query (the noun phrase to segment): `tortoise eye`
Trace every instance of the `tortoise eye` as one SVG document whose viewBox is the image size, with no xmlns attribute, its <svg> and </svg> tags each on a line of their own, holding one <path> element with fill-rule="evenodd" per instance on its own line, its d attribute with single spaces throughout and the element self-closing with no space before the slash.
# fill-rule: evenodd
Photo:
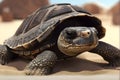
<svg viewBox="0 0 120 80">
<path fill-rule="evenodd" d="M 66 31 L 67 38 L 72 39 L 76 38 L 77 34 L 75 30 L 71 29 L 67 30 Z"/>
</svg>

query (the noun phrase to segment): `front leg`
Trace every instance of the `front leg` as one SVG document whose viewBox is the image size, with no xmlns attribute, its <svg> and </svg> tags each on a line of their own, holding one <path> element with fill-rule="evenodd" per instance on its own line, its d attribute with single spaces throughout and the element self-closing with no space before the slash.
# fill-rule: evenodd
<svg viewBox="0 0 120 80">
<path fill-rule="evenodd" d="M 111 45 L 101 41 L 100 40 L 98 46 L 94 49 L 89 52 L 91 52 L 96 53 L 102 56 L 105 60 L 109 62 L 109 64 L 116 67 L 116 66 L 120 66 L 120 50 L 118 48 L 114 47 Z"/>
<path fill-rule="evenodd" d="M 25 69 L 25 73 L 28 75 L 46 75 L 50 74 L 57 59 L 57 57 L 55 53 L 51 51 L 45 51 L 41 53 L 27 65 Z"/>
<path fill-rule="evenodd" d="M 11 53 L 7 47 L 8 46 L 2 45 L 0 45 L 0 64 L 4 65 L 7 64 L 9 63 L 7 62 L 10 62 L 13 58 L 14 60 L 15 54 L 13 53 Z"/>
</svg>

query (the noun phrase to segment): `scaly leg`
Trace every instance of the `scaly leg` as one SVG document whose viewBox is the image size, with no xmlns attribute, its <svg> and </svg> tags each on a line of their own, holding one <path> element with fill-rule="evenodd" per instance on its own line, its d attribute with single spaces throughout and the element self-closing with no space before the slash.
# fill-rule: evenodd
<svg viewBox="0 0 120 80">
<path fill-rule="evenodd" d="M 11 61 L 13 59 L 14 55 L 14 53 L 9 52 L 7 47 L 4 45 L 0 45 L 0 64 L 4 65 Z"/>
<path fill-rule="evenodd" d="M 91 52 L 96 53 L 102 56 L 105 60 L 109 62 L 109 64 L 116 67 L 116 66 L 120 66 L 120 50 L 118 48 L 114 47 L 111 45 L 107 43 L 100 41 L 99 40 L 99 45 L 94 49 L 89 52 Z"/>
<path fill-rule="evenodd" d="M 50 74 L 57 59 L 57 57 L 55 53 L 51 51 L 45 51 L 41 53 L 27 65 L 25 69 L 25 73 L 28 75 L 45 75 Z"/>
</svg>

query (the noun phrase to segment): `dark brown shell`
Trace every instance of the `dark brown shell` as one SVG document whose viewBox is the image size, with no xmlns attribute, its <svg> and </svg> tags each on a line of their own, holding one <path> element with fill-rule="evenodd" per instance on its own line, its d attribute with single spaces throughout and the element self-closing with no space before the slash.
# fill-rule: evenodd
<svg viewBox="0 0 120 80">
<path fill-rule="evenodd" d="M 63 26 L 63 28 L 70 26 L 75 26 L 80 25 L 89 27 L 93 26 L 94 27 L 98 30 L 98 37 L 101 38 L 105 35 L 105 29 L 102 27 L 101 22 L 99 19 L 93 16 L 88 12 L 77 6 L 75 6 L 68 4 L 53 4 L 55 5 L 48 6 L 37 10 L 26 18 L 20 26 L 16 32 L 11 38 L 7 39 L 4 43 L 6 45 L 10 48 L 12 49 L 19 50 L 29 49 L 31 45 L 32 46 L 35 45 L 46 39 L 51 33 L 52 32 L 53 32 L 55 28 L 58 28 L 58 26 Z"/>
</svg>

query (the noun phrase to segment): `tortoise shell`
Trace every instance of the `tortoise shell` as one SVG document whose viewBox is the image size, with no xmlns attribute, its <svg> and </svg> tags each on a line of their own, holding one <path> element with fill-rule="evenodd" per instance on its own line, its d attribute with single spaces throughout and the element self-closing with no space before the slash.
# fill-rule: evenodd
<svg viewBox="0 0 120 80">
<path fill-rule="evenodd" d="M 92 15 L 90 13 L 83 9 L 77 6 L 72 5 L 68 4 L 55 4 L 53 5 L 52 5 L 45 7 L 39 9 L 34 12 L 25 19 L 16 32 L 12 37 L 6 40 L 5 40 L 4 44 L 8 46 L 10 48 L 16 50 L 21 50 L 28 49 L 34 45 L 39 44 L 48 37 L 49 37 L 52 32 L 57 33 L 55 32 L 59 32 L 66 27 L 73 26 L 81 26 L 79 25 L 90 27 L 95 27 L 98 31 L 98 37 L 99 39 L 103 37 L 104 37 L 105 33 L 105 29 L 103 28 L 100 20 Z M 57 37 L 59 35 L 55 35 L 53 36 Z M 60 28 L 62 29 L 59 29 Z"/>
</svg>

